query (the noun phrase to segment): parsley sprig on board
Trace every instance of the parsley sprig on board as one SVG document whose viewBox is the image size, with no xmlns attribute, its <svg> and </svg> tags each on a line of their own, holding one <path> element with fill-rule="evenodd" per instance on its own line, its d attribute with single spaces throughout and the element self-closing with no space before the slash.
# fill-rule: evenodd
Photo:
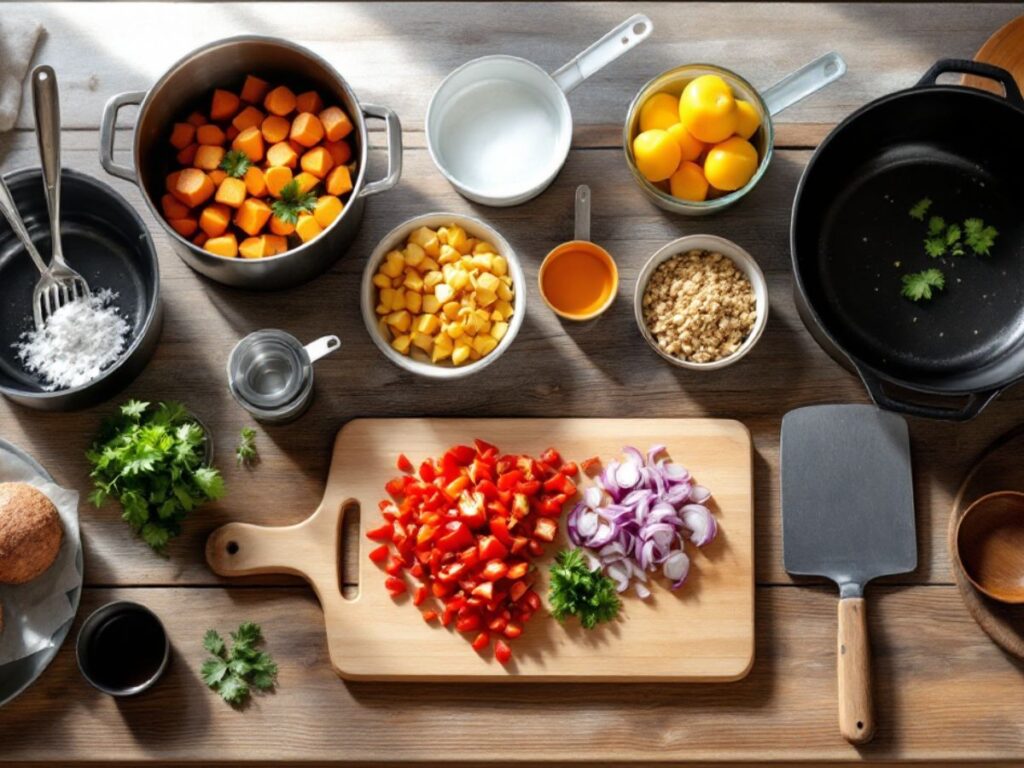
<svg viewBox="0 0 1024 768">
<path fill-rule="evenodd" d="M 210 688 L 218 692 L 225 701 L 236 706 L 242 704 L 250 695 L 251 689 L 268 690 L 275 685 L 278 667 L 269 654 L 256 648 L 262 639 L 261 627 L 253 622 L 245 622 L 239 626 L 238 630 L 230 634 L 233 644 L 229 647 L 219 633 L 213 629 L 207 630 L 203 640 L 203 646 L 212 655 L 201 667 L 201 678 Z"/>
<path fill-rule="evenodd" d="M 92 467 L 90 474 L 95 488 L 88 498 L 99 507 L 109 498 L 119 501 L 123 508 L 122 518 L 155 551 L 163 553 L 170 539 L 180 534 L 181 524 L 187 514 L 204 502 L 220 498 L 224 493 L 223 479 L 215 468 L 204 465 L 206 436 L 203 429 L 180 403 L 168 402 L 151 409 L 148 402 L 131 400 L 121 406 L 118 415 L 104 423 L 98 438 L 86 455 Z"/>
<path fill-rule="evenodd" d="M 612 580 L 603 574 L 600 568 L 591 570 L 581 549 L 560 551 L 551 570 L 549 599 L 552 615 L 561 622 L 572 615 L 578 616 L 582 626 L 590 630 L 599 623 L 610 621 L 617 616 L 621 607 L 621 602 Z"/>
</svg>

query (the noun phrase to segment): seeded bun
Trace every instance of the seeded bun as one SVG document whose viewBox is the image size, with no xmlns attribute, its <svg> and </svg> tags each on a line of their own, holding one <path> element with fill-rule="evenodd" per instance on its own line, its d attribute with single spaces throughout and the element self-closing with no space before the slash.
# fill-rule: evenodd
<svg viewBox="0 0 1024 768">
<path fill-rule="evenodd" d="M 16 482 L 12 483 L 0 483 L 0 583 L 11 584 L 22 584 L 38 577 L 50 567 L 56 558 L 63 538 L 63 531 L 58 512 L 48 497 L 37 489 L 25 483 Z"/>
</svg>

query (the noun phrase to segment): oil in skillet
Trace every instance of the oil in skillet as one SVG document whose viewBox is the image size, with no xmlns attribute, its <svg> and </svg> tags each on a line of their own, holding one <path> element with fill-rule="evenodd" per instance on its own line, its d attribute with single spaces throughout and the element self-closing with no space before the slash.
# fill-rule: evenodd
<svg viewBox="0 0 1024 768">
<path fill-rule="evenodd" d="M 158 621 L 148 612 L 136 610 L 126 610 L 112 616 L 96 629 L 88 645 L 88 665 L 90 675 L 104 687 L 114 690 L 129 690 L 147 682 L 157 673 L 164 658 L 165 644 L 165 634 Z"/>
</svg>

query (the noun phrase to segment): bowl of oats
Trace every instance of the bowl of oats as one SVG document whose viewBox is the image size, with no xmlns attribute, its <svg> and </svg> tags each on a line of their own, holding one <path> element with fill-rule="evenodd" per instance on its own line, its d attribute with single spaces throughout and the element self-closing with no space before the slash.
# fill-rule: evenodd
<svg viewBox="0 0 1024 768">
<path fill-rule="evenodd" d="M 672 241 L 652 255 L 638 276 L 634 301 L 635 318 L 640 332 L 649 345 L 663 358 L 674 365 L 687 369 L 710 370 L 722 368 L 737 362 L 757 343 L 766 325 L 769 307 L 766 282 L 762 271 L 750 254 L 731 241 L 712 235 L 690 235 Z"/>
</svg>

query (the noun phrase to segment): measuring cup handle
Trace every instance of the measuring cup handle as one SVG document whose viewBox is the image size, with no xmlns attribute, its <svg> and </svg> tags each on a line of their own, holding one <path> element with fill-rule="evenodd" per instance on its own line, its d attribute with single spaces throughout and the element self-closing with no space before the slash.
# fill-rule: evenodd
<svg viewBox="0 0 1024 768">
<path fill-rule="evenodd" d="M 334 335 L 326 335 L 307 344 L 304 348 L 309 357 L 311 364 L 336 350 L 340 347 L 340 340 L 338 336 Z"/>
<path fill-rule="evenodd" d="M 579 185 L 576 190 L 575 201 L 574 234 L 574 239 L 578 241 L 590 241 L 591 205 L 591 192 L 588 185 Z"/>
<path fill-rule="evenodd" d="M 847 68 L 844 60 L 837 52 L 829 52 L 797 70 L 762 92 L 762 98 L 767 108 L 769 115 L 774 116 L 843 76 Z"/>
<path fill-rule="evenodd" d="M 551 75 L 563 92 L 568 93 L 589 77 L 649 37 L 653 29 L 653 23 L 650 18 L 642 14 L 635 14 L 617 26 L 608 33 Z"/>
</svg>

